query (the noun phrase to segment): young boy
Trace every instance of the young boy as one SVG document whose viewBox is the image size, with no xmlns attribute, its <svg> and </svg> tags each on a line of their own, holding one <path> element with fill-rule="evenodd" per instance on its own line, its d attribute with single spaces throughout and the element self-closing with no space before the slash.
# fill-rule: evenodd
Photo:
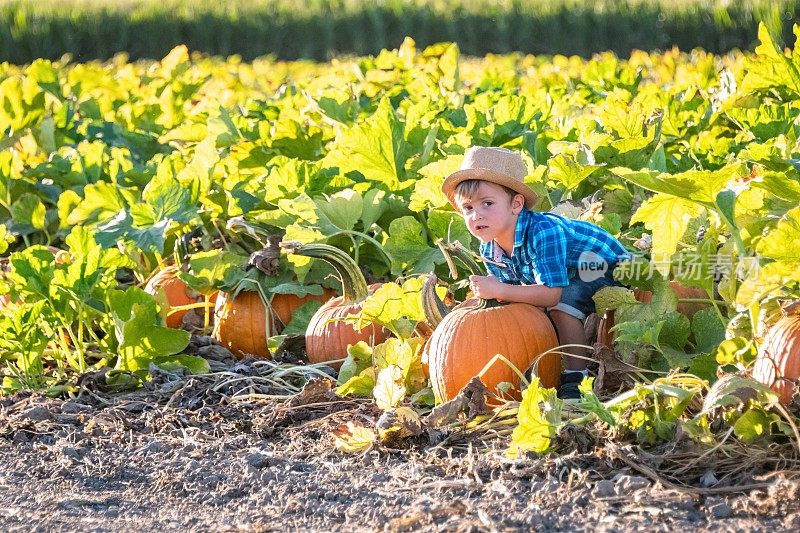
<svg viewBox="0 0 800 533">
<path fill-rule="evenodd" d="M 492 147 L 471 147 L 466 153 L 461 169 L 444 179 L 442 189 L 452 205 L 461 213 L 470 232 L 481 241 L 480 254 L 486 261 L 490 276 L 470 276 L 470 286 L 477 297 L 512 302 L 523 302 L 546 308 L 555 326 L 561 345 L 586 345 L 583 322 L 594 310 L 593 294 L 600 288 L 615 284 L 612 273 L 617 262 L 630 256 L 624 247 L 610 234 L 601 228 L 588 222 L 569 219 L 554 214 L 529 211 L 538 198 L 532 189 L 523 182 L 528 170 L 518 152 Z M 563 350 L 577 357 L 566 357 L 558 395 L 563 398 L 579 398 L 578 385 L 587 374 L 586 349 L 572 346 Z"/>
</svg>

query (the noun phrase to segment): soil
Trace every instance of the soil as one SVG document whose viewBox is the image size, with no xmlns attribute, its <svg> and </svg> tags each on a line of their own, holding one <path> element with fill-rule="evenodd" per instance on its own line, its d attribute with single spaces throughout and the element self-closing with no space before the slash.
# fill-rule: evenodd
<svg viewBox="0 0 800 533">
<path fill-rule="evenodd" d="M 0 399 L 0 531 L 261 531 L 282 530 L 339 531 L 584 531 L 677 530 L 800 531 L 800 482 L 785 475 L 763 476 L 753 482 L 755 489 L 679 489 L 644 473 L 605 448 L 559 456 L 510 460 L 504 454 L 508 437 L 460 440 L 445 445 L 420 437 L 398 449 L 377 445 L 362 453 L 345 453 L 334 448 L 333 430 L 350 421 L 373 426 L 380 413 L 372 402 L 338 398 L 325 388 L 290 398 L 276 387 L 277 380 L 263 364 L 220 359 L 214 363 L 215 374 L 200 377 L 155 371 L 148 385 L 132 393 L 102 391 L 103 374 L 82 381 L 79 394 L 55 399 L 28 393 Z M 688 484 L 704 485 L 702 479 L 686 479 Z"/>
</svg>

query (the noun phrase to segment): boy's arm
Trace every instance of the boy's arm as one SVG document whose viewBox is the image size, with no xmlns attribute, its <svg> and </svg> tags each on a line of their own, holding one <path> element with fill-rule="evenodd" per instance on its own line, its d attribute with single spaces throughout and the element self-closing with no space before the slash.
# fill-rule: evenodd
<svg viewBox="0 0 800 533">
<path fill-rule="evenodd" d="M 550 287 L 543 285 L 513 285 L 504 283 L 493 276 L 481 276 L 471 275 L 470 280 L 470 286 L 475 296 L 486 299 L 495 299 L 503 301 L 527 303 L 541 307 L 554 307 L 560 300 L 562 287 Z"/>
</svg>

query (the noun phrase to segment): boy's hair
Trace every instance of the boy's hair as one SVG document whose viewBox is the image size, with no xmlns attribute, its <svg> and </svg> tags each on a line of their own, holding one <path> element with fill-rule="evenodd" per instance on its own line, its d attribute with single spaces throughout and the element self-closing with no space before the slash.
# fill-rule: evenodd
<svg viewBox="0 0 800 533">
<path fill-rule="evenodd" d="M 455 187 L 454 198 L 459 205 L 462 201 L 462 200 L 471 198 L 476 192 L 479 186 L 485 180 L 475 179 L 469 179 L 461 182 Z M 501 187 L 509 196 L 509 202 L 519 193 L 508 187 L 498 184 L 494 184 Z"/>
</svg>

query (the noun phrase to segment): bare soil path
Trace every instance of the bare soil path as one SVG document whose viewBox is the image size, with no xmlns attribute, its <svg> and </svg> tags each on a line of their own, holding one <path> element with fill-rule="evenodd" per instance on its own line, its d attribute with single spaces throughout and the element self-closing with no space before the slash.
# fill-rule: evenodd
<svg viewBox="0 0 800 533">
<path fill-rule="evenodd" d="M 361 454 L 348 454 L 335 450 L 331 430 L 348 421 L 374 421 L 380 412 L 369 402 L 333 398 L 305 404 L 282 400 L 231 401 L 230 391 L 194 377 L 169 380 L 162 376 L 137 393 L 122 395 L 85 390 L 71 401 L 24 394 L 0 399 L 0 531 L 408 531 L 630 531 L 635 530 L 800 531 L 800 483 L 776 476 L 747 493 L 702 494 L 666 488 L 602 449 L 558 457 L 509 461 L 502 452 L 507 444 L 501 437 L 480 445 L 436 446 L 420 441 L 405 449 L 376 448 Z"/>
</svg>

